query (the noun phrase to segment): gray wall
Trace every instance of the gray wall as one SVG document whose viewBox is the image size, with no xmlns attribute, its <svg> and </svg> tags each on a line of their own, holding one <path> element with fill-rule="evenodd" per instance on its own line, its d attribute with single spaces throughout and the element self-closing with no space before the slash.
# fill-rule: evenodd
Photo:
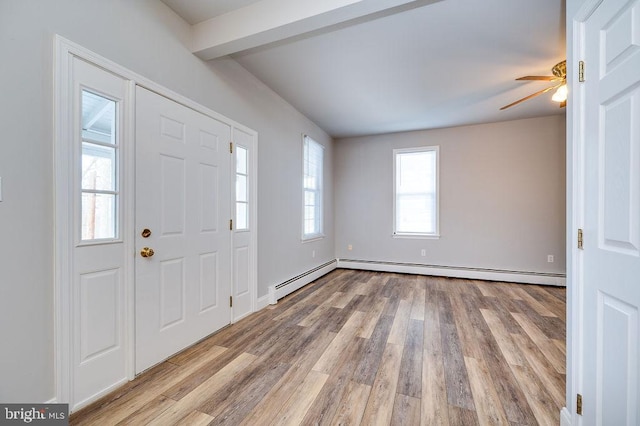
<svg viewBox="0 0 640 426">
<path fill-rule="evenodd" d="M 564 114 L 546 117 L 461 127 L 336 140 L 334 166 L 336 237 L 336 257 L 344 259 L 403 262 L 460 267 L 484 268 L 528 272 L 565 273 L 565 123 Z M 409 239 L 392 237 L 392 149 L 401 148 L 440 145 L 440 239 Z M 555 263 L 547 263 L 547 254 L 555 255 Z M 426 257 L 421 257 L 421 249 L 426 249 Z M 353 247 L 352 252 L 346 248 L 350 243 Z"/>
<path fill-rule="evenodd" d="M 326 147 L 326 176 L 331 176 L 332 141 L 328 135 L 229 58 L 208 65 L 198 59 L 185 47 L 189 41 L 189 26 L 158 0 L 0 0 L 0 48 L 3 58 L 0 68 L 0 126 L 2 137 L 0 144 L 0 175 L 3 185 L 3 200 L 0 207 L 0 401 L 39 402 L 54 398 L 53 345 L 53 204 L 53 94 L 53 37 L 56 33 L 259 132 L 259 255 L 258 276 L 259 296 L 266 295 L 268 285 L 279 283 L 334 258 L 332 189 L 330 178 L 326 185 L 326 239 L 308 244 L 301 244 L 301 133 L 307 133 Z M 316 250 L 316 258 L 311 258 L 311 250 Z"/>
</svg>

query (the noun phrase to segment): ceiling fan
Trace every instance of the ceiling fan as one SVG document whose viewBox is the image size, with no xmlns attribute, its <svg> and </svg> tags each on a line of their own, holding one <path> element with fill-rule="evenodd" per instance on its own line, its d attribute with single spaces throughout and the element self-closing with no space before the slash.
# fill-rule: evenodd
<svg viewBox="0 0 640 426">
<path fill-rule="evenodd" d="M 527 96 L 499 109 L 504 110 L 525 101 L 555 89 L 557 89 L 552 97 L 552 101 L 559 102 L 561 108 L 566 106 L 567 93 L 566 78 L 566 59 L 554 65 L 552 69 L 553 76 L 526 76 L 515 79 L 517 81 L 548 81 L 556 84 Z"/>
</svg>

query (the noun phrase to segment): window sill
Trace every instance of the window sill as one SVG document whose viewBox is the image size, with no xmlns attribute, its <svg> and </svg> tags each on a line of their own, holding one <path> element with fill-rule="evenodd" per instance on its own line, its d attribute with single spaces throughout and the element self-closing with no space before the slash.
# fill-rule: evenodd
<svg viewBox="0 0 640 426">
<path fill-rule="evenodd" d="M 418 239 L 438 239 L 440 238 L 440 234 L 423 234 L 399 233 L 395 233 L 391 236 L 394 238 Z"/>
<path fill-rule="evenodd" d="M 302 238 L 302 243 L 308 243 L 324 239 L 326 235 L 322 234 L 315 234 L 313 235 L 307 236 Z"/>
<path fill-rule="evenodd" d="M 103 239 L 83 240 L 79 242 L 77 242 L 75 246 L 78 247 L 95 246 L 100 245 L 119 244 L 124 243 L 122 239 L 105 238 Z"/>
</svg>

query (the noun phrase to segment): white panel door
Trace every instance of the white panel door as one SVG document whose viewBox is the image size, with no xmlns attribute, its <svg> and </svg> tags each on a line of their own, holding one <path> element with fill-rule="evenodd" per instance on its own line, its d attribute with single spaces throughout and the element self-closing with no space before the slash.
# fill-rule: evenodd
<svg viewBox="0 0 640 426">
<path fill-rule="evenodd" d="M 640 345 L 639 313 L 640 301 L 640 0 L 604 0 L 584 24 L 585 98 L 585 113 L 583 126 L 585 155 L 583 286 L 581 290 L 582 306 L 583 348 L 579 348 L 582 358 L 583 380 L 580 387 L 583 396 L 585 424 L 611 425 L 640 425 L 639 375 Z"/>
<path fill-rule="evenodd" d="M 230 126 L 138 86 L 136 90 L 136 299 L 136 373 L 141 372 L 230 323 L 231 267 L 231 252 L 229 222 L 231 209 L 230 202 Z M 153 249 L 153 255 L 148 251 L 142 256 L 144 248 Z M 146 228 L 150 234 L 143 233 Z"/>
<path fill-rule="evenodd" d="M 256 222 L 255 189 L 256 183 L 254 166 L 256 150 L 255 135 L 234 127 L 233 131 L 234 147 L 234 168 L 233 173 L 235 177 L 233 197 L 234 201 L 234 227 L 232 239 L 233 320 L 235 321 L 249 314 L 254 311 L 254 296 L 256 292 L 255 261 L 255 230 Z"/>
</svg>

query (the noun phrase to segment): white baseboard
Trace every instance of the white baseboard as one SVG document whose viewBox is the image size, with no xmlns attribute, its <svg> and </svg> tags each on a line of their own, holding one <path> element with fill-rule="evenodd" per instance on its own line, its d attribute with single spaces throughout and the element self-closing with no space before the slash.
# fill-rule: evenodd
<svg viewBox="0 0 640 426">
<path fill-rule="evenodd" d="M 423 275 L 441 276 L 457 278 L 520 283 L 559 286 L 566 286 L 566 277 L 562 274 L 554 274 L 496 270 L 476 268 L 454 267 L 405 263 L 385 262 L 370 261 L 343 259 L 337 259 L 337 268 L 390 272 Z"/>
<path fill-rule="evenodd" d="M 568 407 L 563 407 L 560 414 L 560 426 L 571 426 L 572 422 L 571 414 L 567 408 Z"/>
<path fill-rule="evenodd" d="M 77 403 L 72 407 L 70 405 L 69 409 L 70 413 L 75 412 L 87 406 L 96 401 L 102 397 L 112 392 L 130 381 L 128 378 L 124 378 L 89 397 Z"/>
<path fill-rule="evenodd" d="M 256 307 L 256 311 L 258 311 L 266 307 L 270 304 L 269 301 L 269 294 L 266 295 L 261 297 L 257 299 Z"/>
<path fill-rule="evenodd" d="M 245 318 L 249 316 L 255 312 L 256 311 L 250 311 L 241 315 L 236 318 L 233 318 L 232 324 L 236 323 Z"/>
<path fill-rule="evenodd" d="M 57 398 L 55 397 L 49 400 L 44 402 L 44 404 L 57 404 Z"/>
<path fill-rule="evenodd" d="M 295 291 L 336 269 L 337 265 L 336 260 L 333 260 L 326 263 L 297 276 L 287 281 L 277 285 L 268 286 L 269 292 L 267 296 L 269 304 L 276 304 L 278 300 Z"/>
</svg>

